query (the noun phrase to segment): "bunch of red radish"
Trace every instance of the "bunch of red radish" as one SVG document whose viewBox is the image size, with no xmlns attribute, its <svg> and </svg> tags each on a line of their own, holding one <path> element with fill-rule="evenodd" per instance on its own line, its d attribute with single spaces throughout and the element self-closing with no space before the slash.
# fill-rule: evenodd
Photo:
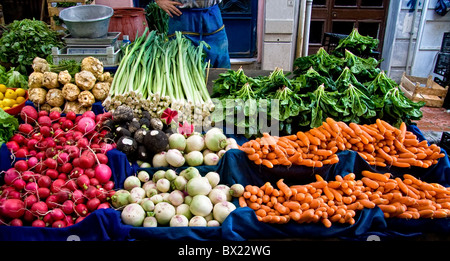
<svg viewBox="0 0 450 261">
<path fill-rule="evenodd" d="M 14 165 L 4 173 L 4 184 L 0 188 L 0 224 L 18 226 L 29 225 L 37 227 L 66 227 L 79 222 L 95 210 L 110 207 L 108 200 L 114 193 L 114 183 L 111 179 L 112 172 L 108 164 L 108 158 L 105 153 L 114 148 L 115 144 L 108 143 L 104 138 L 108 131 L 101 128 L 103 121 L 112 117 L 111 113 L 106 112 L 102 114 L 95 115 L 91 110 L 81 115 L 69 111 L 64 117 L 58 112 L 37 111 L 33 106 L 25 106 L 20 113 L 23 123 L 19 125 L 18 131 L 6 145 L 16 159 Z"/>
</svg>

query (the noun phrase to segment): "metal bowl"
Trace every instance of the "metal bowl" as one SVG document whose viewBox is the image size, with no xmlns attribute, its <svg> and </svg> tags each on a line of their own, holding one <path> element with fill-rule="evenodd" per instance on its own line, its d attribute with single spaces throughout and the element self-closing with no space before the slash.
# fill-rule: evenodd
<svg viewBox="0 0 450 261">
<path fill-rule="evenodd" d="M 113 8 L 108 6 L 100 5 L 81 5 L 64 9 L 60 12 L 59 16 L 64 22 L 72 37 L 79 38 L 98 38 L 106 36 L 108 31 L 110 19 L 114 12 Z"/>
</svg>

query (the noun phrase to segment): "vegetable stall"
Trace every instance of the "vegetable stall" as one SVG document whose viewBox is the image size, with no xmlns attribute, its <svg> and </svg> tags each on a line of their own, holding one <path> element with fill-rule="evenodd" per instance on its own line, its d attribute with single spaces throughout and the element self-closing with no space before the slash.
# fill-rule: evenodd
<svg viewBox="0 0 450 261">
<path fill-rule="evenodd" d="M 420 109 L 424 104 L 410 101 L 394 81 L 379 69 L 379 60 L 360 54 L 377 45 L 375 40 L 358 34 L 356 30 L 332 53 L 321 49 L 315 54 L 295 59 L 295 71 L 289 73 L 278 67 L 270 72 L 210 68 L 203 56 L 207 43 L 195 46 L 180 33 L 169 39 L 164 33 L 146 29 L 130 43 L 120 47 L 120 61 L 114 69 L 108 68 L 94 55 L 85 55 L 82 59 L 54 63 L 49 49 L 65 45 L 57 37 L 33 41 L 31 46 L 9 46 L 17 35 L 12 33 L 17 30 L 26 36 L 33 34 L 28 30 L 48 30 L 42 22 L 28 20 L 9 26 L 0 41 L 2 56 L 10 67 L 0 67 L 1 96 L 0 128 L 0 240 L 67 240 L 74 236 L 82 241 L 99 240 L 159 240 L 240 241 L 264 239 L 315 238 L 338 238 L 346 240 L 365 240 L 372 234 L 384 239 L 412 238 L 429 232 L 448 235 L 450 210 L 450 162 L 447 152 L 435 144 L 429 144 L 413 121 L 423 117 Z M 275 119 L 276 134 L 257 127 Z"/>
</svg>

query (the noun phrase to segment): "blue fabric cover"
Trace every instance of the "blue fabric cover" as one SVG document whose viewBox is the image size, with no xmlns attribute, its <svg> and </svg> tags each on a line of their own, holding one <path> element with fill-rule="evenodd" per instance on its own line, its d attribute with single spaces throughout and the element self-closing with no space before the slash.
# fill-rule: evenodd
<svg viewBox="0 0 450 261">
<path fill-rule="evenodd" d="M 80 223 L 64 229 L 50 228 L 16 227 L 0 226 L 0 240 L 67 240 L 68 236 L 73 235 L 79 236 L 81 240 L 186 240 L 216 241 L 221 240 L 243 241 L 253 239 L 320 238 L 336 237 L 348 240 L 365 240 L 373 234 L 383 240 L 417 236 L 429 232 L 446 234 L 450 233 L 449 219 L 427 219 L 409 220 L 393 218 L 385 219 L 382 212 L 378 207 L 357 212 L 354 225 L 340 224 L 333 224 L 331 228 L 326 228 L 321 224 L 297 224 L 293 221 L 283 225 L 268 224 L 257 221 L 254 211 L 247 207 L 239 207 L 225 220 L 221 227 L 172 228 L 168 227 L 146 228 L 126 225 L 120 221 L 120 212 L 112 209 L 100 210 L 94 212 Z M 441 158 L 437 164 L 427 169 L 417 168 L 404 169 L 398 168 L 374 168 L 366 163 L 356 152 L 350 151 L 339 152 L 340 161 L 336 165 L 313 169 L 301 166 L 293 166 L 288 170 L 276 167 L 270 171 L 265 168 L 254 165 L 242 151 L 234 149 L 228 151 L 222 158 L 217 166 L 202 166 L 198 168 L 203 176 L 210 171 L 217 171 L 221 177 L 221 184 L 231 185 L 235 183 L 261 185 L 268 181 L 275 182 L 280 178 L 284 178 L 287 184 L 302 184 L 314 181 L 314 174 L 321 174 L 326 180 L 334 179 L 335 175 L 357 174 L 364 170 L 370 170 L 382 173 L 389 172 L 396 176 L 400 176 L 406 173 L 411 174 L 427 182 L 437 182 L 445 186 L 450 186 L 450 164 L 448 156 Z M 113 171 L 113 178 L 118 188 L 123 187 L 123 182 L 126 177 L 140 170 L 136 164 L 130 165 L 124 153 L 112 149 L 107 155 Z M 0 151 L 2 171 L 9 157 L 5 145 Z M 417 127 L 409 125 L 408 129 L 417 135 L 420 140 L 425 139 Z M 152 174 L 161 168 L 144 169 Z M 237 206 L 237 198 L 232 201 Z M 242 144 L 245 140 L 241 139 L 238 143 Z M 0 178 L 3 181 L 3 174 Z"/>
<path fill-rule="evenodd" d="M 225 29 L 219 30 L 223 25 L 222 17 L 218 5 L 215 5 L 209 8 L 185 8 L 181 9 L 183 15 L 179 16 L 175 16 L 169 19 L 169 28 L 168 35 L 173 35 L 177 31 L 181 31 L 185 37 L 191 40 L 195 46 L 199 45 L 200 41 L 205 41 L 210 47 L 209 49 L 205 48 L 206 54 L 206 63 L 209 59 L 212 68 L 230 68 L 230 60 L 228 48 L 228 41 Z"/>
</svg>

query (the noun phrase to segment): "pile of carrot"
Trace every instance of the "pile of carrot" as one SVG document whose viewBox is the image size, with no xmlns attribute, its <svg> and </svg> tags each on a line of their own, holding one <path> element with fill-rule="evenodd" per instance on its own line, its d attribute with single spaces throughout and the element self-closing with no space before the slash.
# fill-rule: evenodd
<svg viewBox="0 0 450 261">
<path fill-rule="evenodd" d="M 338 175 L 331 181 L 324 180 L 320 175 L 316 175 L 316 181 L 305 185 L 287 185 L 283 179 L 278 180 L 275 188 L 269 181 L 261 186 L 249 185 L 245 186 L 245 193 L 238 199 L 241 207 L 249 207 L 254 210 L 259 221 L 280 224 L 286 223 L 291 220 L 300 223 L 321 223 L 326 227 L 331 227 L 332 223 L 343 223 L 354 224 L 356 211 L 366 208 L 372 208 L 379 207 L 387 218 L 395 217 L 408 219 L 429 218 L 443 218 L 450 217 L 450 189 L 436 183 L 427 183 L 409 174 L 403 175 L 403 180 L 399 177 L 391 177 L 390 173 L 377 173 L 363 170 L 361 179 L 355 180 L 355 173 L 350 173 L 342 177 Z"/>
<path fill-rule="evenodd" d="M 240 149 L 246 153 L 249 159 L 258 165 L 263 165 L 271 169 L 276 165 L 290 166 L 295 165 L 302 165 L 312 167 L 321 167 L 326 164 L 336 164 L 339 160 L 337 151 L 351 150 L 355 151 L 370 164 L 383 167 L 394 166 L 406 168 L 413 166 L 425 168 L 437 163 L 438 159 L 445 156 L 440 147 L 435 144 L 428 145 L 426 140 L 419 142 L 416 135 L 407 130 L 404 122 L 397 128 L 382 120 L 377 118 L 376 123 L 360 125 L 355 123 L 346 123 L 328 118 L 322 125 L 305 132 L 300 131 L 293 135 L 279 137 L 264 133 L 262 137 L 251 140 L 243 144 Z"/>
</svg>

